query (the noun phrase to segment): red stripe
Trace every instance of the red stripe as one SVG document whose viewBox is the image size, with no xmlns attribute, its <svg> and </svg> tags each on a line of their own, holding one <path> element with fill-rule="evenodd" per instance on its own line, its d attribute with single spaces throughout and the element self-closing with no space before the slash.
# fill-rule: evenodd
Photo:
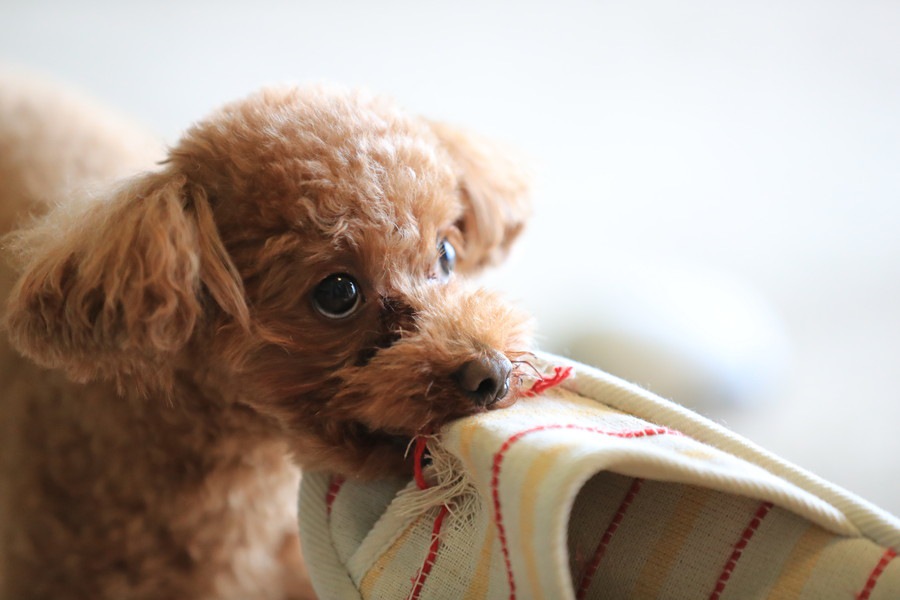
<svg viewBox="0 0 900 600">
<path fill-rule="evenodd" d="M 449 509 L 445 503 L 441 508 L 435 520 L 432 533 L 432 542 L 424 563 L 414 579 L 414 586 L 407 600 L 417 600 L 427 577 L 432 568 L 440 545 L 439 536 L 443 521 Z M 415 438 L 414 459 L 414 477 L 417 487 L 421 490 L 426 490 L 429 486 L 423 474 L 423 462 L 428 440 L 424 435 L 420 435 Z M 572 367 L 555 367 L 553 376 L 548 378 L 541 378 L 525 395 L 532 396 L 557 385 L 568 377 L 572 371 Z"/>
<path fill-rule="evenodd" d="M 576 595 L 576 600 L 583 600 L 588 592 L 594 576 L 600 564 L 608 546 L 619 526 L 624 519 L 626 513 L 640 489 L 643 482 L 643 479 L 635 478 L 632 483 L 617 511 L 613 519 L 608 526 L 603 535 L 596 549 L 593 557 L 582 576 Z"/>
<path fill-rule="evenodd" d="M 516 590 L 514 577 L 512 571 L 508 546 L 505 529 L 503 523 L 499 493 L 499 479 L 503 460 L 510 447 L 525 436 L 529 434 L 541 431 L 565 429 L 591 432 L 613 437 L 630 439 L 648 437 L 660 435 L 682 435 L 678 432 L 664 427 L 646 428 L 642 430 L 624 431 L 611 431 L 574 424 L 553 424 L 534 427 L 517 433 L 508 438 L 494 456 L 492 468 L 492 477 L 491 482 L 495 519 L 510 590 L 510 600 L 516 600 Z"/>
<path fill-rule="evenodd" d="M 426 580 L 435 562 L 440 545 L 440 539 L 439 535 L 444 519 L 449 512 L 446 505 L 442 505 L 433 525 L 431 546 L 424 562 L 414 579 L 414 586 L 407 600 L 417 600 L 420 594 Z"/>
<path fill-rule="evenodd" d="M 334 476 L 331 481 L 326 496 L 326 506 L 327 516 L 330 517 L 332 510 L 332 506 L 338 493 L 345 482 L 345 478 L 338 476 Z"/>
<path fill-rule="evenodd" d="M 896 551 L 892 548 L 887 548 L 869 577 L 864 587 L 856 596 L 857 600 L 867 600 L 870 596 L 876 585 L 879 578 L 889 564 L 897 555 Z"/>
<path fill-rule="evenodd" d="M 709 596 L 710 600 L 718 600 L 725 588 L 735 568 L 745 549 L 763 520 L 769 512 L 773 506 L 771 502 L 762 502 L 748 525 L 744 530 L 738 542 L 734 545 L 733 550 L 727 562 L 716 583 L 714 590 Z"/>
<path fill-rule="evenodd" d="M 440 544 L 440 533 L 444 519 L 449 511 L 448 507 L 445 503 L 440 508 L 433 525 L 431 545 L 422 566 L 418 571 L 413 579 L 413 587 L 407 600 L 417 600 L 436 559 Z M 427 446 L 427 436 L 420 435 L 415 438 L 414 461 L 414 478 L 418 488 L 424 490 L 430 487 L 423 474 L 423 464 L 424 456 Z"/>
</svg>

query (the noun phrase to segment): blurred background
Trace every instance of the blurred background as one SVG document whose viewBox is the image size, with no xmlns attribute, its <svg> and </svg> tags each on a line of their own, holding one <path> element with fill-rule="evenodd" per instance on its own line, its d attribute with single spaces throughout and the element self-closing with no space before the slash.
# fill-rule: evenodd
<svg viewBox="0 0 900 600">
<path fill-rule="evenodd" d="M 900 505 L 900 3 L 887 0 L 710 1 L 682 0 L 495 2 L 459 0 L 441 5 L 419 2 L 131 1 L 0 0 L 0 60 L 30 67 L 74 84 L 146 124 L 172 143 L 182 129 L 214 107 L 267 83 L 327 81 L 367 87 L 393 95 L 412 111 L 473 128 L 520 149 L 536 173 L 535 220 L 507 265 L 484 278 L 536 314 L 541 346 L 596 365 L 701 411 L 769 449 L 899 514 Z"/>
</svg>

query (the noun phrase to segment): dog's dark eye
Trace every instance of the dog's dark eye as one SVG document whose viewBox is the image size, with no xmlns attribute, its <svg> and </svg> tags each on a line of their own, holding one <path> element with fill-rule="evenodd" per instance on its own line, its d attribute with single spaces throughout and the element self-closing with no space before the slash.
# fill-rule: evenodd
<svg viewBox="0 0 900 600">
<path fill-rule="evenodd" d="M 320 282 L 313 292 L 313 303 L 316 310 L 326 317 L 333 319 L 339 319 L 347 317 L 354 313 L 361 304 L 361 295 L 358 284 L 352 276 L 342 273 L 330 275 Z"/>
<path fill-rule="evenodd" d="M 438 247 L 439 257 L 438 264 L 440 271 L 439 275 L 444 279 L 448 278 L 454 270 L 456 261 L 456 251 L 452 244 L 447 239 L 443 239 L 439 242 Z"/>
</svg>

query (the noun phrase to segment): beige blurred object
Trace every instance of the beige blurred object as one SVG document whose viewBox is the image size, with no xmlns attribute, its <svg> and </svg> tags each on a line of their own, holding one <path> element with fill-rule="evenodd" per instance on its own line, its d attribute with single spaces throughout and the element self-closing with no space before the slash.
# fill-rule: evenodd
<svg viewBox="0 0 900 600">
<path fill-rule="evenodd" d="M 555 343 L 567 350 L 571 357 L 636 383 L 660 395 L 695 409 L 712 410 L 724 406 L 748 409 L 767 404 L 784 394 L 790 365 L 788 336 L 782 321 L 759 291 L 737 277 L 690 265 L 660 259 L 653 264 L 624 260 L 613 269 L 602 270 L 593 275 L 603 282 L 604 292 L 591 297 L 561 328 Z"/>
</svg>

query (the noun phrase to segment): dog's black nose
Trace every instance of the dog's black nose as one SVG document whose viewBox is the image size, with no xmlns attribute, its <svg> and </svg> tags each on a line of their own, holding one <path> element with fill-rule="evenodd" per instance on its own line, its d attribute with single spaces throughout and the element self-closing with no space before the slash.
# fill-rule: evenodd
<svg viewBox="0 0 900 600">
<path fill-rule="evenodd" d="M 510 384 L 509 380 L 512 369 L 512 364 L 506 357 L 497 352 L 492 351 L 487 354 L 467 362 L 454 374 L 460 388 L 469 395 L 474 403 L 479 406 L 486 407 L 492 405 L 505 397 L 509 390 Z"/>
</svg>

